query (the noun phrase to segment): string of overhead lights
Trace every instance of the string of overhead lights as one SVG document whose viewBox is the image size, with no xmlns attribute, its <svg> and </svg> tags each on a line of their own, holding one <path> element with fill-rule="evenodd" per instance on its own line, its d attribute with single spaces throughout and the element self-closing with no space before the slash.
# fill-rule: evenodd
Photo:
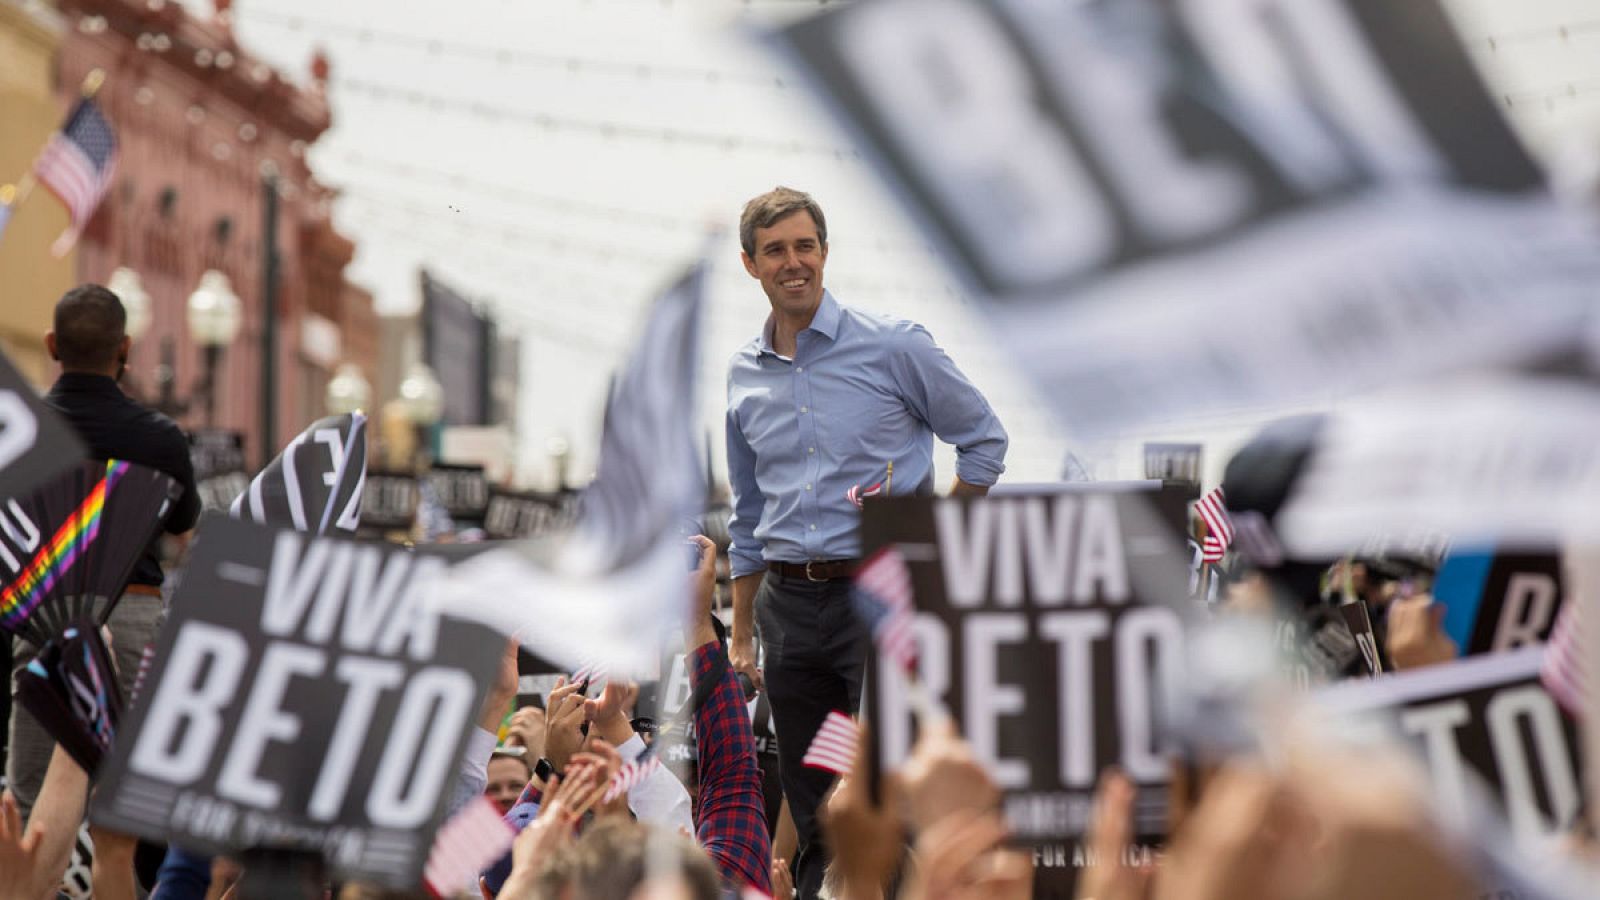
<svg viewBox="0 0 1600 900">
<path fill-rule="evenodd" d="M 1528 108 L 1540 105 L 1548 111 L 1553 110 L 1557 102 L 1575 102 L 1600 95 L 1600 78 L 1579 82 L 1568 82 L 1567 84 L 1546 89 L 1502 94 L 1502 100 L 1508 108 Z"/>
<path fill-rule="evenodd" d="M 669 146 L 673 145 L 716 148 L 727 152 L 754 150 L 790 155 L 822 156 L 842 161 L 860 160 L 860 151 L 853 149 L 733 134 L 663 127 L 507 108 L 480 100 L 450 97 L 407 88 L 399 88 L 355 78 L 343 77 L 333 81 L 338 93 L 384 102 L 396 102 L 432 111 L 466 115 L 492 122 L 532 126 L 550 133 L 570 132 L 613 140 L 646 140 Z"/>
<path fill-rule="evenodd" d="M 1600 19 L 1593 19 L 1494 35 L 1480 39 L 1489 50 L 1494 51 L 1517 45 L 1553 41 L 1565 42 L 1577 37 L 1600 36 Z"/>
<path fill-rule="evenodd" d="M 309 32 L 319 39 L 334 38 L 354 41 L 363 45 L 382 46 L 422 53 L 434 58 L 455 57 L 477 61 L 489 61 L 501 66 L 534 68 L 565 73 L 574 77 L 595 74 L 646 82 L 658 79 L 707 86 L 734 85 L 786 90 L 791 86 L 789 81 L 778 75 L 728 71 L 706 67 L 654 63 L 637 63 L 558 53 L 550 53 L 467 41 L 453 40 L 331 20 L 297 13 L 290 14 L 247 8 L 237 17 L 245 24 L 273 27 L 293 32 Z"/>
</svg>

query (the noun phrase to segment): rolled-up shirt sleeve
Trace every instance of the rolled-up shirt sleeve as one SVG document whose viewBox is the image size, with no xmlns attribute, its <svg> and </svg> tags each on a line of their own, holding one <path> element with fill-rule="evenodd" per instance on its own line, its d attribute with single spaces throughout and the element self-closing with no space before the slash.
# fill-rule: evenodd
<svg viewBox="0 0 1600 900">
<path fill-rule="evenodd" d="M 922 326 L 906 321 L 896 333 L 894 351 L 891 357 L 891 371 L 905 401 L 915 414 L 925 422 L 939 439 L 954 446 L 957 454 L 956 473 L 961 481 L 980 486 L 992 486 L 1004 470 L 1004 460 L 1009 441 L 1007 433 L 985 397 L 965 376 Z"/>
<path fill-rule="evenodd" d="M 736 413 L 732 406 L 730 393 L 730 405 L 726 417 L 726 447 L 729 476 L 732 493 L 732 513 L 728 526 L 730 537 L 729 557 L 731 578 L 737 578 L 763 571 L 766 566 L 761 545 L 754 533 L 762 512 L 764 500 L 756 479 L 756 455 L 741 430 Z"/>
</svg>

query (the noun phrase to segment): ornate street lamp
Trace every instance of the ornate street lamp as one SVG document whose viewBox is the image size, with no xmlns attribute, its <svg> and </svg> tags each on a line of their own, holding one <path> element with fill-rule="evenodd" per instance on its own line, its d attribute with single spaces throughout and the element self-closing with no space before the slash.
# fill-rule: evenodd
<svg viewBox="0 0 1600 900">
<path fill-rule="evenodd" d="M 422 447 L 427 447 L 431 453 L 433 428 L 441 420 L 444 398 L 443 389 L 431 368 L 424 363 L 418 362 L 411 365 L 398 388 L 399 400 L 406 415 L 417 431 L 419 438 L 419 454 Z"/>
<path fill-rule="evenodd" d="M 344 363 L 339 366 L 334 376 L 329 382 L 326 390 L 325 403 L 328 413 L 335 415 L 340 415 L 363 410 L 369 405 L 371 397 L 371 387 L 359 366 L 353 363 Z"/>
<path fill-rule="evenodd" d="M 124 266 L 116 269 L 106 284 L 107 289 L 118 296 L 124 307 L 126 314 L 126 334 L 136 342 L 148 331 L 152 319 L 151 298 L 143 287 L 140 277 L 135 270 Z"/>
<path fill-rule="evenodd" d="M 205 421 L 208 426 L 214 425 L 216 372 L 223 350 L 236 339 L 242 324 L 242 305 L 225 274 L 214 269 L 207 271 L 202 275 L 198 286 L 187 300 L 187 321 L 192 338 L 203 348 L 205 366 L 203 380 L 199 389 L 205 404 Z"/>
</svg>

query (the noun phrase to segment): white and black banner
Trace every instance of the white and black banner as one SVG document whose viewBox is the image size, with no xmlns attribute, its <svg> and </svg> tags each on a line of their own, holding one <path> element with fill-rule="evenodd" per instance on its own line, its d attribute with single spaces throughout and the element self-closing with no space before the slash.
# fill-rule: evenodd
<svg viewBox="0 0 1600 900">
<path fill-rule="evenodd" d="M 808 76 L 998 327 L 1002 340 L 1077 432 L 1109 433 L 1131 425 L 1323 399 L 1337 392 L 1568 347 L 1600 287 L 1600 257 L 1589 218 L 1558 207 L 1485 90 L 1442 8 L 1431 0 L 1259 0 L 1255 2 L 1073 3 L 1054 0 L 866 0 L 788 26 L 773 41 Z"/>
<path fill-rule="evenodd" d="M 1470 831 L 1476 810 L 1474 782 L 1484 787 L 1518 841 L 1535 845 L 1569 827 L 1579 807 L 1583 774 L 1576 730 L 1537 678 L 1544 648 L 1530 647 L 1323 689 L 1313 696 L 1321 707 L 1341 718 L 1340 730 L 1394 726 L 1419 753 L 1431 777 L 1436 809 L 1450 823 Z"/>
<path fill-rule="evenodd" d="M 366 417 L 358 412 L 320 419 L 294 438 L 272 462 L 252 479 L 247 490 L 236 498 L 230 510 L 233 516 L 264 524 L 281 525 L 320 535 L 334 530 L 352 533 L 358 528 L 366 470 Z"/>
<path fill-rule="evenodd" d="M 33 389 L 0 352 L 0 498 L 27 495 L 48 482 L 53 476 L 69 468 L 84 457 L 85 449 L 77 436 L 56 413 L 41 402 Z"/>
<path fill-rule="evenodd" d="M 249 489 L 250 479 L 244 455 L 244 434 L 238 431 L 218 429 L 201 429 L 188 433 L 191 461 L 203 510 L 228 510 L 236 499 Z"/>
<path fill-rule="evenodd" d="M 484 467 L 480 465 L 462 465 L 435 463 L 425 476 L 432 488 L 437 501 L 452 521 L 458 524 L 465 522 L 476 524 L 484 520 L 491 492 Z"/>
<path fill-rule="evenodd" d="M 1071 898 L 1078 871 L 1090 861 L 1078 840 L 1088 823 L 1098 776 L 1115 764 L 1141 787 L 1135 815 L 1139 853 L 1149 853 L 1164 833 L 1172 748 L 1165 737 L 1166 716 L 1184 666 L 1187 566 L 1182 534 L 1185 498 L 1178 488 L 1120 490 L 1112 483 L 1039 495 L 1004 495 L 975 500 L 890 497 L 863 508 L 863 551 L 868 554 L 893 543 L 907 560 L 913 581 L 919 678 L 930 695 L 945 706 L 1004 791 L 1004 814 L 1014 839 L 1033 847 L 1037 868 L 1035 897 Z M 903 676 L 892 662 L 879 658 L 870 674 L 867 704 L 884 766 L 896 766 L 907 757 L 914 739 L 913 712 Z"/>
<path fill-rule="evenodd" d="M 337 876 L 406 889 L 416 885 L 459 768 L 464 746 L 498 665 L 504 639 L 483 627 L 438 616 L 423 602 L 418 586 L 447 564 L 441 557 L 392 546 L 301 534 L 211 515 L 203 523 L 140 697 L 124 722 L 94 798 L 92 820 L 111 829 L 209 852 L 235 854 L 254 848 L 320 854 Z"/>
</svg>

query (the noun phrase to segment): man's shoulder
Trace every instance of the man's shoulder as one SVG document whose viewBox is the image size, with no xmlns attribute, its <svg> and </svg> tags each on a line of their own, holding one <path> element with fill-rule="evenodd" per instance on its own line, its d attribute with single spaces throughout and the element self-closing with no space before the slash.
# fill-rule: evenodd
<svg viewBox="0 0 1600 900">
<path fill-rule="evenodd" d="M 738 347 L 730 356 L 728 362 L 730 373 L 742 365 L 753 364 L 758 358 L 761 351 L 761 337 L 757 335 Z"/>
<path fill-rule="evenodd" d="M 850 307 L 841 304 L 841 326 L 853 332 L 855 337 L 895 344 L 902 343 L 918 332 L 927 333 L 921 325 L 909 319 Z"/>
</svg>

